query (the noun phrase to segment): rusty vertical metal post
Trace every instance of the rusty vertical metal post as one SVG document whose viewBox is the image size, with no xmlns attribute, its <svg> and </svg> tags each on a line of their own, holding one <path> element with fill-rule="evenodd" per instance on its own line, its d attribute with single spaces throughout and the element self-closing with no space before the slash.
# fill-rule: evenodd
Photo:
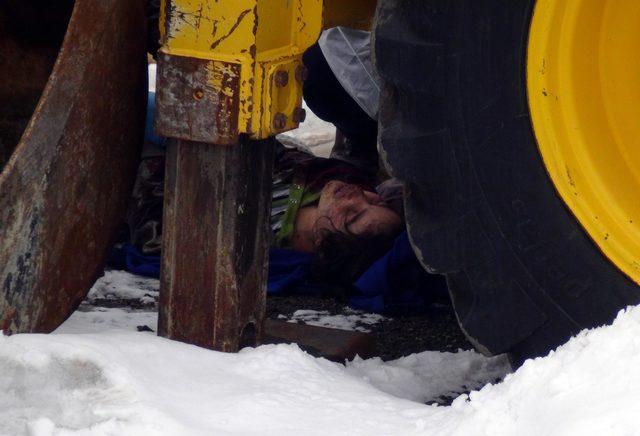
<svg viewBox="0 0 640 436">
<path fill-rule="evenodd" d="M 161 48 L 159 52 L 155 119 L 157 133 L 171 139 L 167 157 L 159 329 L 159 335 L 223 351 L 234 351 L 244 345 L 253 345 L 260 340 L 265 309 L 271 176 L 274 147 L 271 137 L 285 130 L 296 128 L 302 119 L 302 74 L 295 75 L 302 67 L 301 54 L 318 39 L 322 22 L 322 3 L 317 1 L 254 0 L 163 0 L 161 12 Z"/>
<path fill-rule="evenodd" d="M 230 147 L 173 139 L 168 147 L 165 183 L 165 204 L 163 226 L 163 248 L 159 324 L 159 334 L 165 337 L 223 351 L 237 351 L 240 347 L 255 345 L 261 341 L 265 306 L 268 253 L 269 215 L 273 157 L 273 140 L 254 141 L 242 136 L 238 145 Z"/>
</svg>

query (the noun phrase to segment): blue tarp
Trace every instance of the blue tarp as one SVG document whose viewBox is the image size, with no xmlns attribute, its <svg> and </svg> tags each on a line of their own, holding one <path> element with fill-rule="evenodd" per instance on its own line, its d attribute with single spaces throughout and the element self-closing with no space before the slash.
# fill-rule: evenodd
<svg viewBox="0 0 640 436">
<path fill-rule="evenodd" d="M 269 274 L 267 292 L 270 294 L 283 294 L 295 289 L 308 279 L 312 256 L 309 254 L 295 251 L 290 249 L 276 248 L 271 248 L 269 255 Z"/>
<path fill-rule="evenodd" d="M 446 296 L 446 286 L 442 277 L 428 274 L 424 271 L 414 254 L 409 242 L 408 236 L 405 232 L 396 239 L 392 248 L 387 254 L 373 264 L 356 282 L 348 304 L 353 308 L 370 312 L 389 314 L 394 315 L 418 313 L 423 311 L 436 299 Z M 273 295 L 300 294 L 317 294 L 322 287 L 309 282 L 309 273 L 312 259 L 311 255 L 288 249 L 270 248 L 268 294 Z M 109 262 L 112 266 L 125 269 L 136 274 L 152 277 L 159 277 L 160 267 L 160 256 L 145 256 L 132 246 L 125 245 L 112 251 Z"/>
<path fill-rule="evenodd" d="M 166 143 L 166 138 L 163 137 L 156 134 L 154 128 L 155 95 L 155 92 L 149 92 L 148 97 L 146 117 L 145 126 L 145 142 L 151 143 L 155 146 L 159 147 L 164 148 Z"/>
<path fill-rule="evenodd" d="M 354 294 L 349 301 L 349 306 L 362 310 L 393 315 L 405 315 L 423 312 L 433 302 L 440 299 L 447 298 L 446 282 L 442 276 L 429 274 L 423 269 L 415 255 L 409 241 L 406 231 L 397 237 L 391 250 L 371 266 L 354 284 L 355 289 Z"/>
</svg>

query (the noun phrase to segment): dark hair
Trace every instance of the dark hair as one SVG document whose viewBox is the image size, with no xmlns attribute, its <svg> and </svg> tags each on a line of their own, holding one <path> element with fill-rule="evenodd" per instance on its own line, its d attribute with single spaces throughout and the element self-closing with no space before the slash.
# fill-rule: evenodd
<svg viewBox="0 0 640 436">
<path fill-rule="evenodd" d="M 396 235 L 389 234 L 359 235 L 337 232 L 326 232 L 316 251 L 311 268 L 311 272 L 315 279 L 333 285 L 349 287 L 377 260 L 389 251 L 393 244 Z"/>
</svg>

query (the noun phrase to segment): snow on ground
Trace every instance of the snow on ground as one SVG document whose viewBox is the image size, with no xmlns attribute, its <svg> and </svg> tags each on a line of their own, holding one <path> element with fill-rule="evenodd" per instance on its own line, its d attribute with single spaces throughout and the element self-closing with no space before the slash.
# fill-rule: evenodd
<svg viewBox="0 0 640 436">
<path fill-rule="evenodd" d="M 456 353 L 436 352 L 425 352 L 408 356 L 389 362 L 383 362 L 378 358 L 374 358 L 365 360 L 358 358 L 346 364 L 347 373 L 360 377 L 384 392 L 406 399 L 422 403 L 431 403 L 440 398 L 454 398 L 463 392 L 482 388 L 485 384 L 503 379 L 510 368 L 506 356 L 501 356 L 489 359 L 472 350 L 462 351 Z"/>
<path fill-rule="evenodd" d="M 365 332 L 372 331 L 366 327 L 379 323 L 385 319 L 382 315 L 370 313 L 366 313 L 345 307 L 343 314 L 335 315 L 330 315 L 328 311 L 304 310 L 298 310 L 294 312 L 291 318 L 286 321 L 293 323 L 302 323 L 310 325 L 346 330 Z M 282 319 L 288 319 L 283 314 L 278 317 Z"/>
<path fill-rule="evenodd" d="M 269 345 L 228 355 L 159 338 L 151 334 L 118 330 L 89 334 L 19 335 L 0 337 L 0 434 L 41 436 L 58 435 L 482 435 L 632 435 L 640 433 L 640 312 L 639 306 L 621 313 L 613 325 L 584 332 L 546 357 L 526 362 L 517 372 L 506 377 L 505 381 L 459 397 L 450 407 L 424 405 L 417 386 L 441 383 L 446 367 L 456 367 L 465 360 L 469 365 L 458 376 L 484 371 L 497 373 L 498 361 L 488 362 L 471 353 L 439 356 L 417 355 L 389 363 L 356 360 L 345 366 L 309 356 L 294 345 Z"/>
<path fill-rule="evenodd" d="M 422 404 L 485 384 L 505 375 L 510 369 L 504 357 L 489 359 L 469 350 L 456 353 L 425 352 L 390 362 L 383 362 L 379 359 L 356 359 L 343 365 L 312 357 L 294 345 L 267 345 L 235 354 L 219 353 L 159 338 L 148 330 L 156 330 L 157 313 L 153 304 L 138 309 L 100 307 L 92 304 L 157 298 L 157 282 L 120 271 L 108 271 L 96 283 L 79 309 L 53 335 L 16 335 L 0 339 L 0 435 L 188 435 L 211 434 L 221 435 L 410 434 L 421 427 L 431 408 Z M 356 327 L 378 322 L 377 315 L 348 311 L 341 327 Z M 300 311 L 297 321 L 312 317 L 311 311 Z"/>
<path fill-rule="evenodd" d="M 156 305 L 159 295 L 159 280 L 135 275 L 125 271 L 107 270 L 102 277 L 98 279 L 89 292 L 85 300 L 66 322 L 55 331 L 59 333 L 95 333 L 111 329 L 121 329 L 131 331 L 157 331 L 157 310 Z M 113 305 L 122 307 L 104 307 Z"/>
<path fill-rule="evenodd" d="M 56 330 L 56 333 L 97 333 L 113 329 L 132 331 L 144 331 L 151 330 L 155 332 L 157 329 L 157 311 L 139 310 L 133 310 L 121 308 L 115 308 L 95 307 L 82 305 L 67 321 Z"/>
<path fill-rule="evenodd" d="M 19 335 L 0 339 L 0 388 L 7 394 L 0 401 L 0 429 L 10 435 L 29 434 L 25 429 L 41 427 L 43 431 L 30 434 L 47 435 L 83 430 L 83 434 L 135 434 L 298 435 L 412 434 L 432 408 L 382 392 L 360 374 L 352 374 L 342 365 L 311 357 L 294 345 L 269 345 L 235 354 L 218 353 L 144 334 L 113 331 L 105 334 L 66 335 Z"/>
<path fill-rule="evenodd" d="M 149 304 L 157 301 L 159 293 L 159 280 L 135 275 L 125 271 L 111 270 L 107 270 L 101 278 L 97 280 L 87 296 L 88 302 L 94 302 L 97 300 L 105 300 L 136 299 L 142 304 Z"/>
</svg>

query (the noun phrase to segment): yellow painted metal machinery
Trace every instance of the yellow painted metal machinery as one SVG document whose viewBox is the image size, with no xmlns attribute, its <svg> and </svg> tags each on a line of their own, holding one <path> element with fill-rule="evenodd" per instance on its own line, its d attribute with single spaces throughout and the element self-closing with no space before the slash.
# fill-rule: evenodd
<svg viewBox="0 0 640 436">
<path fill-rule="evenodd" d="M 301 60 L 303 52 L 316 42 L 325 22 L 329 25 L 350 24 L 362 28 L 370 25 L 376 2 L 371 0 L 352 0 L 344 2 L 313 0 L 173 0 L 163 4 L 161 31 L 162 47 L 158 56 L 159 69 L 157 126 L 160 134 L 170 137 L 221 144 L 235 144 L 239 134 L 247 134 L 253 139 L 263 139 L 298 126 L 305 116 L 302 106 L 302 83 L 305 73 Z"/>
<path fill-rule="evenodd" d="M 527 77 L 529 101 L 536 138 L 548 172 L 562 198 L 589 235 L 607 257 L 634 281 L 640 284 L 640 117 L 640 55 L 640 3 L 636 0 L 575 0 L 569 1 L 537 0 L 529 38 Z"/>
</svg>

